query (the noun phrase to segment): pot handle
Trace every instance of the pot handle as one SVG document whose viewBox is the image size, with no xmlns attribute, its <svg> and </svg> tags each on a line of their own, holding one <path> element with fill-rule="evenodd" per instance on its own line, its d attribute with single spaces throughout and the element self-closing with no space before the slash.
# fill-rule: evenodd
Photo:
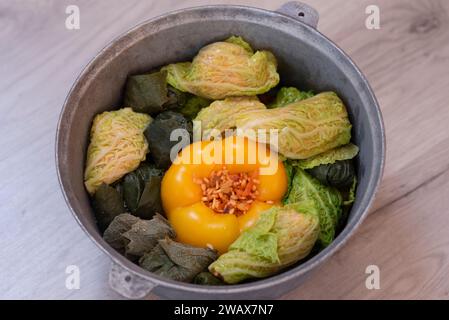
<svg viewBox="0 0 449 320">
<path fill-rule="evenodd" d="M 279 8 L 276 11 L 284 14 L 294 18 L 316 29 L 318 24 L 319 18 L 319 14 L 317 10 L 310 6 L 304 3 L 296 1 L 292 1 L 284 4 Z"/>
<path fill-rule="evenodd" d="M 112 261 L 111 268 L 109 274 L 109 283 L 111 288 L 118 293 L 123 296 L 129 299 L 142 299 L 149 295 L 156 285 L 153 283 L 141 277 L 130 272 L 116 263 Z"/>
</svg>

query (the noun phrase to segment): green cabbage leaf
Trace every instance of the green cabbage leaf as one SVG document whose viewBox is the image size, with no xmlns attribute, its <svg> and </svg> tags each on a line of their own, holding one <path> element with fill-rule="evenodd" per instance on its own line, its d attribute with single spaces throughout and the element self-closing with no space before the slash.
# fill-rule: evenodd
<svg viewBox="0 0 449 320">
<path fill-rule="evenodd" d="M 295 168 L 289 160 L 286 160 L 283 162 L 287 177 L 287 190 L 284 196 L 283 201 L 284 203 L 286 200 L 287 199 L 292 187 L 292 183 L 295 172 Z"/>
<path fill-rule="evenodd" d="M 240 46 L 244 49 L 250 54 L 253 54 L 254 52 L 254 51 L 250 44 L 243 39 L 242 37 L 238 36 L 232 36 L 230 37 L 223 42 L 225 42 L 234 44 Z"/>
<path fill-rule="evenodd" d="M 348 160 L 353 158 L 358 154 L 359 149 L 355 144 L 350 143 L 345 145 L 332 149 L 317 155 L 309 158 L 296 161 L 295 165 L 303 169 L 310 169 L 320 165 L 328 164 L 332 164 L 337 161 Z"/>
<path fill-rule="evenodd" d="M 90 137 L 90 143 L 88 147 L 84 179 L 86 188 L 91 195 L 94 194 L 97 189 L 102 183 L 111 184 L 137 168 L 141 161 L 145 160 L 148 149 L 148 144 L 143 133 L 146 128 L 153 119 L 148 115 L 134 112 L 131 108 L 124 108 L 116 111 L 103 112 L 95 117 L 92 125 Z"/>
<path fill-rule="evenodd" d="M 167 81 L 170 85 L 183 92 L 189 92 L 195 95 L 208 99 L 214 100 L 221 99 L 232 96 L 252 96 L 266 92 L 278 84 L 279 80 L 279 75 L 276 70 L 277 64 L 275 57 L 271 52 L 263 50 L 254 53 L 250 45 L 241 38 L 237 37 L 232 37 L 227 40 L 213 43 L 202 48 L 194 58 L 192 62 L 184 62 L 167 65 L 160 70 L 167 71 Z"/>
<path fill-rule="evenodd" d="M 316 213 L 297 211 L 293 205 L 284 207 L 275 207 L 261 213 L 259 220 L 254 226 L 246 230 L 230 247 L 229 251 L 221 256 L 209 266 L 209 271 L 230 285 L 252 278 L 261 278 L 270 276 L 306 257 L 314 246 L 319 234 L 319 220 Z"/>
<path fill-rule="evenodd" d="M 351 126 L 345 106 L 339 97 L 334 92 L 326 92 L 314 96 L 308 99 L 293 103 L 281 108 L 268 109 L 255 98 L 230 98 L 220 101 L 216 101 L 199 113 L 195 120 L 200 122 L 203 140 L 209 139 L 212 132 L 235 128 L 239 129 L 242 133 L 249 132 L 248 129 L 255 130 L 263 129 L 270 130 L 277 129 L 278 137 L 278 145 L 274 146 L 284 157 L 292 159 L 306 159 L 343 145 L 348 144 L 351 138 Z M 260 142 L 269 142 L 269 134 L 262 137 L 258 137 Z"/>
<path fill-rule="evenodd" d="M 333 241 L 338 223 L 340 219 L 342 211 L 342 197 L 340 193 L 337 189 L 321 184 L 318 180 L 301 169 L 297 168 L 292 182 L 292 186 L 287 198 L 284 203 L 294 205 L 304 205 L 305 202 L 310 211 L 315 211 L 319 218 L 320 228 L 319 241 L 322 247 L 325 247 Z"/>
<path fill-rule="evenodd" d="M 273 108 L 282 107 L 288 105 L 288 104 L 296 102 L 310 98 L 314 96 L 313 92 L 309 91 L 301 91 L 294 87 L 282 87 L 278 92 L 274 101 L 274 102 L 267 106 L 269 108 Z"/>
</svg>

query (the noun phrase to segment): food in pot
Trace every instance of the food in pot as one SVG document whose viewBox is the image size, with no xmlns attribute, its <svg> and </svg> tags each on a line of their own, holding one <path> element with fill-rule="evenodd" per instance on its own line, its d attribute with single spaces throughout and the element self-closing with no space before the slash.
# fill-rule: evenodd
<svg viewBox="0 0 449 320">
<path fill-rule="evenodd" d="M 252 278 L 263 278 L 269 276 L 307 256 L 312 249 L 318 237 L 320 228 L 319 219 L 315 212 L 305 207 L 290 205 L 282 207 L 275 207 L 263 212 L 255 225 L 243 233 L 230 247 L 229 251 L 221 256 L 209 266 L 210 272 L 230 284 L 238 283 L 244 280 Z"/>
<path fill-rule="evenodd" d="M 171 280 L 194 283 L 198 285 L 229 285 L 271 276 L 312 256 L 330 244 L 345 224 L 347 215 L 356 198 L 357 174 L 353 161 L 360 149 L 351 142 L 351 125 L 344 102 L 333 92 L 314 92 L 290 86 L 277 87 L 280 80 L 275 56 L 267 50 L 256 51 L 242 37 L 233 36 L 227 39 L 207 45 L 189 62 L 173 63 L 144 74 L 130 75 L 126 81 L 123 103 L 124 108 L 99 114 L 94 118 L 85 166 L 85 183 L 104 240 L 126 257 L 148 271 Z"/>
<path fill-rule="evenodd" d="M 340 220 L 342 211 L 342 197 L 340 193 L 337 189 L 322 184 L 315 178 L 300 168 L 297 168 L 294 172 L 291 189 L 284 203 L 287 204 L 297 204 L 308 203 L 311 210 L 315 211 L 316 215 L 319 217 L 320 227 L 319 241 L 321 246 L 325 247 L 331 243 L 334 238 L 337 226 Z"/>
<path fill-rule="evenodd" d="M 155 73 L 131 76 L 127 80 L 124 101 L 124 105 L 132 107 L 133 110 L 137 112 L 143 112 L 149 114 L 156 114 L 162 112 L 169 102 L 168 88 L 166 80 L 167 74 L 166 72 L 153 72 Z"/>
<path fill-rule="evenodd" d="M 150 220 L 144 220 L 128 214 L 121 214 L 114 219 L 104 233 L 103 238 L 115 248 L 118 249 L 123 249 L 125 254 L 129 257 L 140 257 L 154 248 L 158 243 L 158 241 L 167 237 L 175 237 L 175 232 L 166 219 L 159 214 L 157 214 Z"/>
<path fill-rule="evenodd" d="M 211 132 L 234 128 L 240 129 L 242 132 L 262 129 L 271 130 L 277 130 L 278 137 L 278 152 L 287 158 L 296 159 L 306 159 L 350 142 L 351 136 L 351 126 L 345 106 L 339 97 L 334 92 L 323 92 L 308 99 L 286 105 L 281 108 L 268 109 L 262 103 L 258 103 L 253 97 L 250 102 L 243 99 L 231 99 L 214 102 L 198 114 L 196 120 L 201 122 L 201 129 L 207 139 Z"/>
<path fill-rule="evenodd" d="M 349 160 L 354 158 L 358 154 L 359 148 L 355 145 L 351 143 L 335 148 L 306 159 L 295 161 L 295 165 L 303 169 L 311 169 L 318 166 L 323 165 L 333 164 L 338 161 Z"/>
<path fill-rule="evenodd" d="M 124 108 L 116 111 L 103 112 L 95 117 L 92 125 L 90 137 L 90 143 L 88 147 L 84 178 L 86 188 L 90 194 L 94 194 L 97 189 L 102 183 L 111 184 L 123 177 L 126 174 L 136 169 L 141 162 L 145 160 L 148 149 L 148 144 L 143 133 L 152 120 L 151 116 L 145 114 L 133 112 L 131 108 Z"/>
<path fill-rule="evenodd" d="M 92 203 L 95 209 L 97 216 L 97 221 L 99 226 L 101 230 L 105 230 L 110 224 L 113 220 L 118 215 L 126 212 L 126 210 L 121 193 L 120 185 L 115 186 L 111 186 L 103 183 L 98 188 L 94 195 L 93 194 Z"/>
<path fill-rule="evenodd" d="M 186 282 L 190 282 L 201 273 L 205 271 L 212 262 L 217 259 L 217 254 L 215 251 L 208 248 L 195 247 L 174 241 L 169 238 L 164 238 L 166 239 L 159 240 L 157 245 L 150 251 L 142 256 L 139 260 L 139 265 L 143 268 L 158 275 L 174 280 Z"/>
<path fill-rule="evenodd" d="M 314 96 L 313 92 L 309 91 L 299 91 L 297 88 L 293 87 L 283 87 L 281 88 L 280 88 L 276 95 L 275 99 L 273 103 L 267 105 L 268 108 L 276 108 L 285 106 L 289 104 L 310 98 Z"/>
<path fill-rule="evenodd" d="M 144 163 L 139 168 L 123 177 L 121 184 L 121 186 L 123 197 L 122 204 L 124 202 L 131 213 L 142 218 L 150 218 L 155 214 L 162 211 L 162 205 L 160 195 L 160 189 L 162 178 L 164 171 L 154 167 L 156 166 Z"/>
<path fill-rule="evenodd" d="M 163 177 L 161 194 L 164 210 L 178 237 L 181 242 L 202 247 L 210 247 L 224 253 L 232 242 L 238 237 L 241 232 L 255 223 L 259 216 L 260 212 L 280 203 L 287 189 L 287 179 L 283 165 L 278 159 L 276 155 L 268 154 L 265 159 L 261 157 L 254 162 L 251 162 L 252 155 L 259 152 L 258 148 L 267 149 L 267 145 L 260 145 L 246 138 L 232 136 L 222 140 L 197 142 L 185 148 Z M 216 159 L 208 159 L 209 151 L 222 150 L 222 154 Z M 270 174 L 260 175 L 261 170 L 275 164 L 277 168 Z M 238 153 L 244 156 L 239 160 L 231 155 Z M 192 162 L 194 156 L 198 156 L 200 161 L 196 163 Z M 180 191 L 176 197 L 172 196 L 175 189 Z M 226 161 L 232 157 L 232 161 Z M 269 162 L 262 163 L 265 160 Z"/>
<path fill-rule="evenodd" d="M 171 163 L 170 157 L 172 148 L 177 145 L 177 141 L 173 141 L 170 137 L 175 130 L 182 130 L 187 134 L 186 141 L 189 141 L 192 134 L 192 124 L 182 114 L 171 111 L 166 111 L 156 116 L 153 122 L 146 129 L 144 133 L 147 140 L 151 147 L 151 155 L 154 162 L 158 168 L 167 169 Z M 186 145 L 182 145 L 179 147 L 183 147 Z"/>
</svg>

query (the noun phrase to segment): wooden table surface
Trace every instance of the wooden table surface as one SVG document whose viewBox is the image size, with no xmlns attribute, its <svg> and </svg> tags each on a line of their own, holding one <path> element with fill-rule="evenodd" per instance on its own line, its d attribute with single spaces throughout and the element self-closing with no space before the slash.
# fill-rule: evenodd
<svg viewBox="0 0 449 320">
<path fill-rule="evenodd" d="M 406 1 L 366 0 L 308 0 L 321 14 L 319 29 L 348 53 L 367 76 L 376 94 L 383 112 L 387 137 L 387 159 L 383 182 L 370 215 L 348 244 L 312 275 L 302 286 L 283 297 L 287 299 L 368 299 L 449 298 L 449 98 L 449 2 L 442 0 Z M 217 3 L 242 4 L 276 10 L 284 0 L 206 1 L 195 0 L 133 1 L 109 0 L 91 1 L 62 0 L 0 0 L 0 277 L 0 298 L 120 299 L 109 287 L 107 280 L 110 261 L 85 235 L 72 217 L 62 197 L 57 180 L 54 159 L 54 142 L 57 120 L 68 90 L 83 67 L 103 47 L 115 37 L 139 22 L 171 10 L 197 5 Z M 72 3 L 78 5 L 81 12 L 81 29 L 74 31 L 65 29 L 65 8 Z M 380 8 L 381 27 L 378 31 L 365 28 L 365 8 L 373 3 Z M 80 269 L 81 281 L 79 290 L 68 290 L 65 285 L 67 265 L 77 265 Z M 368 290 L 365 285 L 367 265 L 377 265 L 380 269 L 380 290 Z"/>
</svg>

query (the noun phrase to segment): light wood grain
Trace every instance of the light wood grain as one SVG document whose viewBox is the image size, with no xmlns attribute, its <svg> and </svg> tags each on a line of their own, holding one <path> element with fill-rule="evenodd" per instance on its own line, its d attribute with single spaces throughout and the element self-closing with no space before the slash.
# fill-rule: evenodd
<svg viewBox="0 0 449 320">
<path fill-rule="evenodd" d="M 383 182 L 372 212 L 359 231 L 343 249 L 312 275 L 304 285 L 284 297 L 289 299 L 360 298 L 447 298 L 449 290 L 446 274 L 448 270 L 449 186 L 449 25 L 449 2 L 441 0 L 411 1 L 362 0 L 315 1 L 309 1 L 321 14 L 319 29 L 348 53 L 365 73 L 377 96 L 383 112 L 387 134 L 387 163 Z M 191 6 L 222 3 L 251 5 L 273 10 L 285 1 L 201 1 L 197 0 L 139 1 L 102 0 L 98 1 L 17 0 L 0 2 L 0 246 L 0 298 L 78 298 L 114 299 L 121 298 L 108 288 L 107 279 L 109 260 L 84 234 L 71 216 L 61 196 L 54 166 L 54 139 L 57 119 L 68 90 L 85 64 L 108 42 L 137 23 L 168 11 Z M 81 9 L 81 30 L 71 32 L 65 28 L 65 7 L 76 3 Z M 379 5 L 381 12 L 381 30 L 368 30 L 364 27 L 365 7 L 370 4 Z M 374 263 L 381 268 L 381 290 L 366 290 L 365 285 L 365 267 Z M 65 289 L 65 267 L 72 264 L 79 265 L 81 272 L 81 290 Z"/>
</svg>

